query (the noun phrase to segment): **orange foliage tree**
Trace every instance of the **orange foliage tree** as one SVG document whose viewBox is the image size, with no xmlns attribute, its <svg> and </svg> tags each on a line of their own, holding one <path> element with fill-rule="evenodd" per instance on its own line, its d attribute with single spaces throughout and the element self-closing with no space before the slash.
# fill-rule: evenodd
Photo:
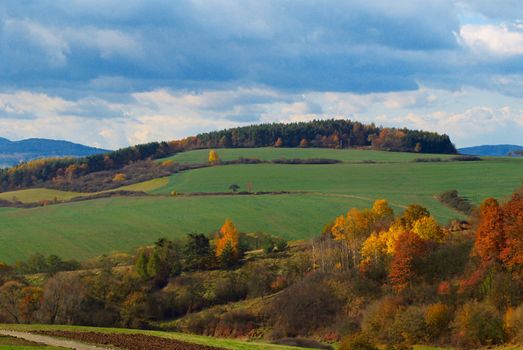
<svg viewBox="0 0 523 350">
<path fill-rule="evenodd" d="M 230 219 L 226 219 L 225 223 L 222 226 L 219 231 L 215 236 L 214 242 L 215 244 L 215 253 L 217 257 L 221 257 L 227 250 L 233 251 L 232 252 L 233 257 L 238 258 L 239 256 L 239 232 L 234 224 Z"/>
<path fill-rule="evenodd" d="M 394 254 L 391 263 L 389 273 L 389 279 L 393 288 L 396 292 L 400 292 L 407 288 L 413 281 L 414 275 L 415 277 L 416 264 L 419 258 L 424 256 L 426 249 L 426 243 L 416 234 L 409 231 L 405 231 L 400 236 L 395 245 Z"/>
</svg>

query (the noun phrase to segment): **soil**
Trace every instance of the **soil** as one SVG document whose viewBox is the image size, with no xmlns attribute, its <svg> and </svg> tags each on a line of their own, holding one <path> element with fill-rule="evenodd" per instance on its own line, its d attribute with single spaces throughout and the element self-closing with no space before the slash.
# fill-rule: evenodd
<svg viewBox="0 0 523 350">
<path fill-rule="evenodd" d="M 103 333 L 93 332 L 52 331 L 39 331 L 34 333 L 47 336 L 71 339 L 87 343 L 105 346 L 113 346 L 121 349 L 134 350 L 218 350 L 222 348 L 196 344 L 177 340 L 140 334 Z"/>
</svg>

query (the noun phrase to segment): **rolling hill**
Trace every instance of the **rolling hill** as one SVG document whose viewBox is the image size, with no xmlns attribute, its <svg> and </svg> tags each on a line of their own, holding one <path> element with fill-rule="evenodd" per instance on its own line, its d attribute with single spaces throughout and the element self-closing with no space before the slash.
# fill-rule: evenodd
<svg viewBox="0 0 523 350">
<path fill-rule="evenodd" d="M 476 146 L 457 149 L 460 154 L 468 155 L 487 156 L 511 156 L 514 151 L 523 151 L 523 146 L 515 145 L 511 145 L 505 144 L 507 145 L 486 145 Z"/>
<path fill-rule="evenodd" d="M 38 252 L 53 253 L 65 258 L 83 259 L 114 251 L 129 251 L 141 245 L 153 243 L 158 237 L 179 238 L 190 232 L 209 233 L 215 231 L 229 216 L 243 232 L 261 231 L 293 240 L 306 239 L 316 236 L 325 224 L 352 207 L 362 208 L 370 206 L 375 199 L 386 198 L 398 214 L 410 203 L 424 204 L 443 225 L 453 218 L 463 218 L 463 215 L 441 204 L 434 196 L 453 188 L 476 205 L 489 196 L 503 199 L 523 183 L 523 159 L 487 157 L 482 161 L 450 161 L 451 156 L 363 150 L 348 150 L 301 148 L 266 148 L 219 149 L 218 153 L 223 160 L 255 157 L 261 160 L 322 158 L 336 159 L 342 162 L 335 164 L 276 164 L 272 163 L 220 165 L 184 171 L 172 175 L 128 186 L 124 189 L 146 192 L 141 196 L 104 198 L 23 209 L 6 208 L 0 211 L 2 230 L 0 237 L 0 261 L 12 262 Z M 71 192 L 35 188 L 26 190 L 2 193 L 0 199 L 9 200 L 13 197 L 29 202 L 57 198 L 67 200 L 79 194 Z M 209 150 L 194 150 L 157 161 L 170 160 L 181 163 L 204 162 Z M 229 188 L 232 183 L 238 184 L 241 192 L 252 186 L 251 192 L 262 191 L 266 194 L 231 194 Z M 437 160 L 428 162 L 414 161 L 420 156 Z"/>
<path fill-rule="evenodd" d="M 5 138 L 0 138 L 0 167 L 10 166 L 18 163 L 21 161 L 27 161 L 39 158 L 56 157 L 79 157 L 108 152 L 108 150 L 91 147 L 66 141 L 46 139 L 34 138 L 17 141 L 11 141 Z"/>
</svg>

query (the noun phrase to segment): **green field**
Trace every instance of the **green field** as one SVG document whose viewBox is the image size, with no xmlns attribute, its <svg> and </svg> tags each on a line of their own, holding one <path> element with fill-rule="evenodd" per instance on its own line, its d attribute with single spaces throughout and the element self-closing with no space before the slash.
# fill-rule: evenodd
<svg viewBox="0 0 523 350">
<path fill-rule="evenodd" d="M 120 187 L 116 189 L 106 191 L 102 191 L 94 193 L 86 193 L 65 191 L 43 188 L 36 188 L 14 191 L 0 193 L 0 198 L 9 201 L 19 201 L 23 203 L 31 203 L 40 202 L 44 200 L 51 200 L 55 199 L 59 201 L 67 201 L 75 197 L 92 195 L 100 193 L 116 191 L 117 190 L 138 191 L 149 192 L 158 189 L 159 187 L 166 186 L 169 182 L 169 177 L 163 177 L 135 184 Z"/>
<path fill-rule="evenodd" d="M 19 201 L 24 203 L 28 203 L 39 202 L 45 200 L 52 200 L 55 198 L 61 201 L 70 199 L 79 196 L 86 195 L 82 193 L 63 191 L 51 189 L 39 188 L 35 188 L 33 189 L 29 189 L 14 191 L 0 193 L 0 198 L 9 201 Z"/>
<path fill-rule="evenodd" d="M 270 147 L 266 148 L 245 148 L 223 149 L 216 149 L 221 159 L 226 161 L 235 160 L 241 157 L 248 158 L 254 158 L 262 160 L 289 159 L 323 158 L 334 159 L 344 162 L 361 162 L 365 161 L 386 162 L 408 162 L 418 158 L 436 158 L 447 159 L 453 157 L 453 155 L 432 154 L 424 154 L 397 152 L 387 152 L 368 150 L 350 150 L 319 148 L 277 148 Z M 170 160 L 181 163 L 206 163 L 208 160 L 209 149 L 204 149 L 180 153 L 174 156 L 159 160 L 159 161 Z"/>
<path fill-rule="evenodd" d="M 222 158 L 255 157 L 268 159 L 272 157 L 305 158 L 319 157 L 349 160 L 374 158 L 377 164 L 344 163 L 329 165 L 248 164 L 216 166 L 192 170 L 126 187 L 124 189 L 149 192 L 158 196 L 138 197 L 116 197 L 26 209 L 0 209 L 0 261 L 12 262 L 18 259 L 23 259 L 36 252 L 53 253 L 65 258 L 83 259 L 114 251 L 128 251 L 145 244 L 150 244 L 160 237 L 177 238 L 191 232 L 209 233 L 219 228 L 226 218 L 231 218 L 243 232 L 263 231 L 292 240 L 309 238 L 318 235 L 324 224 L 353 207 L 369 207 L 375 199 L 387 198 L 396 212 L 401 212 L 407 204 L 416 203 L 426 206 L 441 223 L 462 215 L 440 204 L 433 196 L 453 188 L 476 204 L 488 196 L 504 199 L 523 183 L 523 160 L 512 158 L 487 158 L 483 161 L 418 163 L 410 162 L 412 158 L 425 155 L 371 151 L 316 149 L 264 149 L 218 150 Z M 234 182 L 244 190 L 251 184 L 253 191 L 289 191 L 297 193 L 280 195 L 255 195 L 168 196 L 173 191 L 188 194 L 192 192 L 227 192 Z M 199 161 L 208 154 L 207 149 L 178 154 L 185 161 Z M 19 198 L 33 190 L 32 199 L 45 191 L 57 195 L 53 190 L 35 189 L 13 192 Z"/>
</svg>

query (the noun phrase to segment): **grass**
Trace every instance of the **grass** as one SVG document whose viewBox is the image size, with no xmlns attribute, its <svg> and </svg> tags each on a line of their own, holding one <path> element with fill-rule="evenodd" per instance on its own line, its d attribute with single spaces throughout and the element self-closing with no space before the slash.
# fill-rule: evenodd
<svg viewBox="0 0 523 350">
<path fill-rule="evenodd" d="M 228 161 L 237 159 L 241 157 L 248 158 L 256 158 L 262 160 L 271 160 L 283 158 L 289 159 L 298 158 L 302 159 L 311 158 L 326 158 L 339 160 L 343 162 L 361 162 L 365 161 L 386 162 L 409 162 L 416 158 L 437 158 L 448 159 L 454 155 L 428 154 L 409 153 L 399 152 L 387 152 L 367 150 L 341 150 L 322 148 L 278 148 L 268 147 L 266 148 L 251 148 L 217 149 L 220 159 Z M 181 163 L 206 163 L 208 160 L 209 149 L 204 149 L 179 153 L 179 154 L 158 161 L 163 161 L 169 159 Z"/>
<path fill-rule="evenodd" d="M 13 345 L 0 345 L 0 350 L 66 350 L 65 348 L 61 348 L 45 346 L 33 346 Z"/>
<path fill-rule="evenodd" d="M 221 157 L 234 159 L 241 155 L 268 159 L 273 158 L 315 157 L 338 158 L 344 161 L 370 159 L 382 162 L 375 164 L 344 163 L 331 165 L 246 164 L 200 168 L 122 188 L 161 195 L 152 197 L 119 197 L 25 209 L 0 209 L 0 261 L 11 263 L 37 252 L 56 254 L 64 258 L 84 259 L 114 251 L 128 251 L 145 244 L 150 244 L 160 237 L 175 239 L 191 232 L 209 233 L 218 229 L 227 217 L 231 218 L 243 232 L 263 231 L 292 240 L 309 238 L 319 234 L 324 224 L 353 207 L 370 207 L 375 199 L 387 198 L 396 212 L 401 212 L 407 204 L 416 203 L 426 206 L 439 221 L 445 224 L 449 219 L 463 216 L 437 202 L 434 196 L 453 188 L 476 204 L 488 197 L 505 198 L 523 182 L 523 160 L 512 158 L 491 158 L 478 162 L 451 162 L 419 163 L 409 162 L 413 158 L 433 155 L 352 150 L 263 148 L 259 149 L 219 149 Z M 169 197 L 170 192 L 225 192 L 233 182 L 245 189 L 250 182 L 254 191 L 306 191 L 308 194 L 241 196 Z M 181 161 L 201 161 L 208 151 L 200 150 L 179 154 L 173 157 Z M 31 200 L 45 191 L 45 196 L 57 193 L 52 190 L 33 189 Z M 27 190 L 14 192 L 17 196 L 28 195 Z"/>
<path fill-rule="evenodd" d="M 66 201 L 79 196 L 87 196 L 99 193 L 110 192 L 120 190 L 150 192 L 169 184 L 169 177 L 163 177 L 125 186 L 110 190 L 93 193 L 88 193 L 64 191 L 44 188 L 34 188 L 30 189 L 6 192 L 0 193 L 0 199 L 11 201 L 14 199 L 23 203 L 31 203 L 40 202 L 44 200 L 51 200 L 56 199 L 60 201 Z"/>
<path fill-rule="evenodd" d="M 214 346 L 234 350 L 297 350 L 301 348 L 285 346 L 254 342 L 247 342 L 231 339 L 226 339 L 181 333 L 156 331 L 149 331 L 118 328 L 103 328 L 79 326 L 44 325 L 19 325 L 0 325 L 0 329 L 4 329 L 20 331 L 56 330 L 67 331 L 78 331 L 76 332 L 87 331 L 109 333 L 140 334 L 150 335 L 193 343 Z"/>
<path fill-rule="evenodd" d="M 127 251 L 144 244 L 150 244 L 160 237 L 179 238 L 190 232 L 200 232 L 207 233 L 218 229 L 226 218 L 230 217 L 243 232 L 264 231 L 289 239 L 308 238 L 319 234 L 324 224 L 351 207 L 365 207 L 369 205 L 368 201 L 356 198 L 298 195 L 286 195 L 272 196 L 259 196 L 161 197 L 119 197 L 4 212 L 0 212 L 0 221 L 2 225 L 2 233 L 0 237 L 0 261 L 11 263 L 18 259 L 24 259 L 36 252 L 42 252 L 46 254 L 56 254 L 64 258 L 84 259 L 113 251 Z"/>
<path fill-rule="evenodd" d="M 21 202 L 26 203 L 39 202 L 45 200 L 52 200 L 55 198 L 61 201 L 70 199 L 78 196 L 87 195 L 83 193 L 63 191 L 51 189 L 39 188 L 33 188 L 35 189 L 30 189 L 14 191 L 0 193 L 0 199 L 11 201 L 15 199 Z"/>
<path fill-rule="evenodd" d="M 254 191 L 301 191 L 316 192 L 332 195 L 350 195 L 366 198 L 370 201 L 379 198 L 385 198 L 399 206 L 417 203 L 424 205 L 444 224 L 451 218 L 459 215 L 440 204 L 434 196 L 450 189 L 457 189 L 459 193 L 477 204 L 487 197 L 503 198 L 513 192 L 523 181 L 523 161 L 518 159 L 492 158 L 481 162 L 403 163 L 379 164 L 296 165 L 266 164 L 220 166 L 198 169 L 173 175 L 167 185 L 157 189 L 152 193 L 169 193 L 173 190 L 180 192 L 219 192 L 228 191 L 228 187 L 235 182 L 244 190 L 247 183 L 251 183 Z"/>
<path fill-rule="evenodd" d="M 18 338 L 0 335 L 0 350 L 66 350 L 66 348 L 60 348 L 41 345 Z"/>
</svg>

